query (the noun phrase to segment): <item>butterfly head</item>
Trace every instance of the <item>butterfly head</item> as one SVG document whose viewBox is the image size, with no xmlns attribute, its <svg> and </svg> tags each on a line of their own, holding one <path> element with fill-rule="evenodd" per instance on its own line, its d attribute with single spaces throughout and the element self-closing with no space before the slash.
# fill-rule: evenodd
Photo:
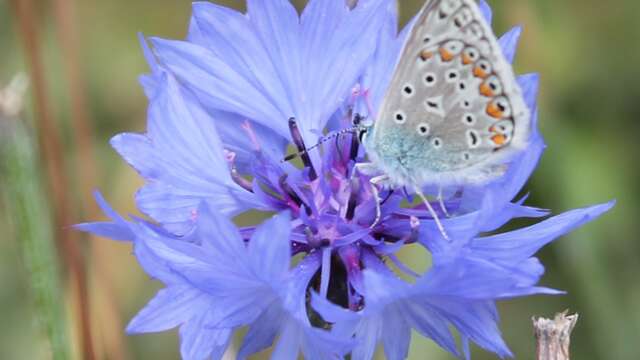
<svg viewBox="0 0 640 360">
<path fill-rule="evenodd" d="M 359 139 L 360 143 L 364 143 L 368 134 L 369 134 L 373 127 L 373 123 L 369 122 L 366 118 L 359 114 L 355 114 L 352 122 L 353 128 Z"/>
</svg>

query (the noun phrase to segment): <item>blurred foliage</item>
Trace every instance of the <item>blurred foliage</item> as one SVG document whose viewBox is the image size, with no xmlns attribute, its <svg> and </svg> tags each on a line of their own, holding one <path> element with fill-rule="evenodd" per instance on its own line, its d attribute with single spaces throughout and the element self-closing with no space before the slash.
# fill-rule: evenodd
<svg viewBox="0 0 640 360">
<path fill-rule="evenodd" d="M 0 196 L 7 206 L 5 210 L 12 213 L 10 228 L 14 229 L 12 238 L 18 243 L 22 259 L 27 275 L 22 286 L 30 288 L 35 316 L 42 333 L 46 334 L 46 338 L 49 342 L 52 355 L 54 360 L 65 360 L 71 358 L 70 350 L 71 344 L 68 335 L 69 330 L 65 314 L 63 291 L 59 277 L 59 264 L 56 254 L 48 204 L 44 194 L 40 167 L 36 153 L 37 147 L 27 130 L 24 122 L 20 119 L 0 113 L 0 169 L 2 189 Z M 32 340 L 40 341 L 37 336 Z"/>
<path fill-rule="evenodd" d="M 540 256 L 547 269 L 544 285 L 566 290 L 569 294 L 558 297 L 537 297 L 500 304 L 503 334 L 518 358 L 533 359 L 534 347 L 530 318 L 535 315 L 550 315 L 567 308 L 582 315 L 574 334 L 572 350 L 576 359 L 638 359 L 640 355 L 637 339 L 640 329 L 640 244 L 637 240 L 640 193 L 636 185 L 640 177 L 638 162 L 640 123 L 640 33 L 636 18 L 640 11 L 640 2 L 636 0 L 508 0 L 492 0 L 496 33 L 502 33 L 515 24 L 522 24 L 525 28 L 516 64 L 518 72 L 540 72 L 542 77 L 540 100 L 540 125 L 549 147 L 526 190 L 531 194 L 528 204 L 560 211 L 617 198 L 620 202 L 611 213 L 547 247 Z M 146 102 L 136 77 L 147 70 L 136 37 L 136 32 L 178 39 L 185 35 L 190 11 L 189 2 L 162 0 L 112 1 L 74 0 L 80 39 L 82 72 L 87 85 L 101 177 L 96 185 L 119 211 L 136 213 L 132 197 L 141 180 L 108 146 L 108 139 L 118 132 L 144 130 Z M 122 327 L 147 301 L 159 285 L 147 278 L 136 264 L 129 245 L 95 239 L 90 259 L 100 258 L 108 272 L 99 272 L 91 260 L 93 315 L 97 348 L 103 354 L 110 354 L 109 347 L 123 340 L 129 359 L 177 359 L 178 342 L 176 332 L 124 338 Z M 30 279 L 18 257 L 17 244 L 21 234 L 4 231 L 0 245 L 0 295 L 2 319 L 11 325 L 0 328 L 0 359 L 33 359 L 44 352 L 32 324 L 35 318 L 25 298 Z M 62 65 L 65 59 L 57 41 L 49 2 L 39 2 L 38 15 L 42 23 L 48 79 L 59 125 L 65 138 L 69 138 L 69 102 Z M 3 56 L 0 62 L 0 81 L 7 82 L 11 75 L 24 69 L 23 52 L 9 6 L 0 1 L 0 44 Z M 451 358 L 431 343 L 417 338 L 411 348 L 411 359 L 446 359 Z M 405 22 L 422 4 L 423 0 L 400 0 L 402 18 Z M 15 216 L 10 203 L 0 209 L 0 227 L 8 228 L 8 216 Z M 427 266 L 408 251 L 404 256 L 416 267 Z M 77 153 L 72 141 L 66 141 L 66 157 L 73 158 Z M 474 348 L 473 359 L 491 359 L 491 355 Z M 106 311 L 104 304 L 115 305 L 115 313 Z M 237 6 L 239 1 L 228 0 L 217 2 Z M 113 320 L 118 313 L 123 318 Z"/>
</svg>

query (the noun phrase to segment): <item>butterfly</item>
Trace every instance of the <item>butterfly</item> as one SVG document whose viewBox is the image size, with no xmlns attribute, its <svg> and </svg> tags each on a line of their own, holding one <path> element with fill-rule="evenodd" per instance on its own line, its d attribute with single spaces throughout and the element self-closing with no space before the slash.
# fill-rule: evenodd
<svg viewBox="0 0 640 360">
<path fill-rule="evenodd" d="M 392 77 L 373 124 L 360 125 L 360 135 L 370 162 L 356 164 L 357 171 L 364 174 L 376 174 L 370 181 L 378 202 L 376 224 L 380 219 L 380 204 L 377 186 L 393 188 L 404 187 L 411 189 L 423 200 L 444 237 L 448 237 L 439 219 L 422 190 L 427 186 L 445 187 L 453 185 L 482 184 L 502 175 L 505 170 L 505 161 L 514 153 L 526 147 L 530 130 L 530 115 L 510 64 L 504 56 L 496 38 L 474 0 L 428 0 L 421 10 L 402 50 Z"/>
</svg>

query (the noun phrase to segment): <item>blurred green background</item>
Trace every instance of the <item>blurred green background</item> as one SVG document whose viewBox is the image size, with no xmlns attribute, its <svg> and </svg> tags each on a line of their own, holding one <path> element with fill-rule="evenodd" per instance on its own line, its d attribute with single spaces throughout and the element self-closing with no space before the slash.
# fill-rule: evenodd
<svg viewBox="0 0 640 360">
<path fill-rule="evenodd" d="M 640 294 L 639 189 L 640 83 L 640 1 L 634 0 L 489 0 L 495 11 L 495 32 L 501 33 L 518 23 L 525 27 L 515 66 L 519 72 L 540 72 L 542 79 L 540 97 L 540 125 L 549 147 L 527 188 L 531 195 L 527 204 L 561 211 L 615 198 L 620 200 L 612 212 L 544 249 L 539 255 L 548 269 L 542 284 L 569 291 L 562 297 L 534 297 L 500 304 L 504 336 L 519 359 L 534 359 L 534 344 L 530 318 L 569 309 L 582 315 L 573 337 L 572 350 L 576 359 L 640 359 Z M 69 224 L 87 220 L 95 213 L 89 190 L 99 187 L 118 211 L 135 213 L 133 194 L 141 182 L 136 173 L 126 165 L 107 144 L 111 136 L 122 131 L 144 131 L 146 101 L 136 77 L 147 70 L 136 37 L 137 32 L 171 38 L 184 37 L 190 13 L 190 2 L 173 0 L 54 0 L 38 1 L 30 13 L 38 36 L 52 116 L 62 139 L 62 156 L 70 183 L 62 194 L 74 205 Z M 159 286 L 142 272 L 131 254 L 130 245 L 99 239 L 78 239 L 87 268 L 89 308 L 94 349 L 97 359 L 178 359 L 178 341 L 176 331 L 155 335 L 125 337 L 123 329 L 129 319 L 145 304 Z M 19 243 L 25 238 L 16 225 L 25 214 L 17 211 L 18 206 L 5 196 L 0 208 L 0 314 L 4 326 L 0 327 L 0 359 L 49 359 L 47 340 L 37 328 L 29 275 Z M 16 72 L 27 72 L 24 31 L 20 31 L 15 12 L 17 1 L 0 0 L 0 82 L 6 84 Z M 94 133 L 88 139 L 89 149 L 78 144 L 73 128 L 73 103 L 68 89 L 77 85 L 86 101 L 86 117 Z M 411 350 L 411 359 L 447 359 L 452 358 L 434 345 L 415 336 Z M 404 22 L 422 6 L 423 0 L 399 0 Z M 22 121 L 33 126 L 35 113 L 30 91 Z M 62 299 L 71 317 L 77 316 L 77 304 L 70 295 Z M 474 348 L 473 359 L 492 359 L 489 354 Z M 216 2 L 243 8 L 244 2 L 231 0 Z M 69 61 L 77 63 L 71 69 L 79 78 L 69 80 Z M 75 358 L 80 358 L 77 341 L 73 342 Z M 47 175 L 40 174 L 36 181 L 47 181 Z M 71 48 L 65 46 L 65 37 L 71 40 Z M 8 187 L 0 176 L 0 187 Z M 77 56 L 68 50 L 77 48 Z"/>
</svg>

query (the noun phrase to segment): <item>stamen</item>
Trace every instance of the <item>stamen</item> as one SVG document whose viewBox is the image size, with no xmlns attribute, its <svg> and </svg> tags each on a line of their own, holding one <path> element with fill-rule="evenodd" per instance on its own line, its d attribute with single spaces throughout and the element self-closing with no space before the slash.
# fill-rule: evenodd
<svg viewBox="0 0 640 360">
<path fill-rule="evenodd" d="M 369 111 L 369 116 L 373 116 L 374 112 L 369 89 L 365 89 L 364 93 L 363 93 L 367 107 L 368 113 Z"/>
<path fill-rule="evenodd" d="M 224 155 L 226 160 L 229 164 L 231 177 L 234 182 L 246 190 L 253 193 L 253 187 L 251 182 L 244 178 L 238 173 L 235 165 L 236 153 L 230 150 L 224 149 Z"/>
<path fill-rule="evenodd" d="M 304 202 L 287 182 L 288 174 L 283 174 L 279 179 L 279 185 L 282 190 L 289 198 L 291 200 L 295 203 L 298 208 L 304 205 L 305 210 L 307 215 L 311 215 L 311 208 Z"/>
<path fill-rule="evenodd" d="M 244 189 L 248 191 L 253 193 L 254 192 L 252 184 L 250 181 L 242 177 L 234 166 L 233 168 L 232 166 L 230 173 L 233 181 Z"/>
<path fill-rule="evenodd" d="M 352 89 L 351 92 L 351 96 L 350 103 L 354 103 L 361 94 L 361 86 L 360 84 L 356 84 Z"/>
<path fill-rule="evenodd" d="M 240 125 L 247 134 L 256 151 L 261 151 L 261 147 L 257 137 L 250 122 L 246 120 Z"/>
<path fill-rule="evenodd" d="M 347 210 L 345 214 L 345 219 L 349 221 L 353 220 L 355 214 L 355 210 L 357 205 L 357 196 L 359 191 L 360 181 L 356 178 L 352 178 L 350 186 L 351 191 L 349 197 L 347 205 Z"/>
<path fill-rule="evenodd" d="M 312 181 L 318 178 L 318 176 L 314 168 L 309 155 L 305 146 L 304 141 L 297 124 L 295 118 L 289 118 L 289 126 L 293 141 L 297 148 L 304 165 L 311 170 L 309 172 L 309 177 Z"/>
</svg>

